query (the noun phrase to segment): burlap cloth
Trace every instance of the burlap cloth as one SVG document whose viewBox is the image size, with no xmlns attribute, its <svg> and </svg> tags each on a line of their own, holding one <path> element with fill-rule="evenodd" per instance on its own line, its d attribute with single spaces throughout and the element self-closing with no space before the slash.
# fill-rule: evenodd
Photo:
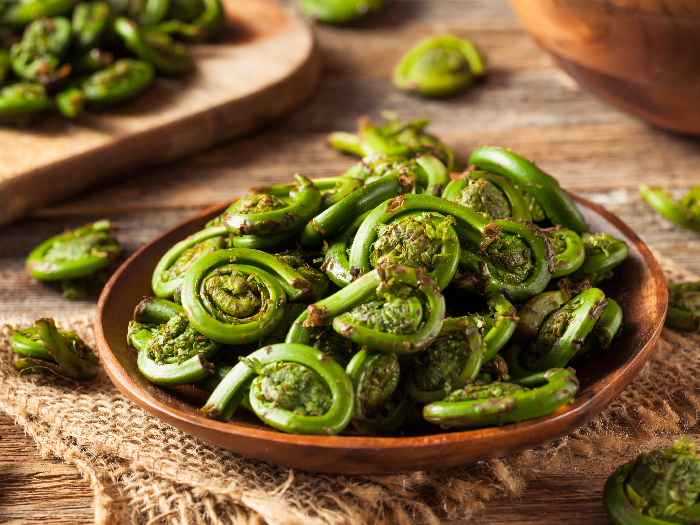
<svg viewBox="0 0 700 525">
<path fill-rule="evenodd" d="M 432 524 L 473 516 L 489 499 L 518 497 L 530 479 L 566 466 L 574 468 L 609 458 L 609 468 L 629 459 L 641 449 L 695 431 L 700 409 L 700 335 L 665 330 L 642 372 L 601 415 L 571 435 L 543 447 L 503 459 L 437 471 L 377 476 L 342 476 L 308 473 L 249 459 L 199 441 L 149 415 L 120 394 L 102 370 L 96 380 L 80 385 L 52 377 L 15 376 L 6 329 L 0 336 L 0 407 L 32 436 L 44 457 L 55 456 L 79 468 L 94 490 L 95 523 L 103 524 L 128 523 L 155 525 L 161 523 L 374 524 Z M 94 343 L 91 312 L 69 318 L 55 317 L 60 328 L 77 331 L 88 343 Z M 667 261 L 661 261 L 669 283 L 697 278 Z M 32 319 L 2 319 L 15 326 L 30 324 Z"/>
</svg>

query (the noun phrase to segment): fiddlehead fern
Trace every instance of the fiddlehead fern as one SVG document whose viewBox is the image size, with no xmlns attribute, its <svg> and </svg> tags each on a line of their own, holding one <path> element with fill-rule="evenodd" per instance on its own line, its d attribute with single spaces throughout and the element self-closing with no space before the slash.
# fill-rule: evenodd
<svg viewBox="0 0 700 525">
<path fill-rule="evenodd" d="M 411 397 L 407 396 L 404 388 L 399 360 L 396 355 L 373 352 L 367 349 L 362 349 L 353 357 L 346 369 L 355 389 L 355 402 L 352 422 L 353 426 L 365 434 L 372 435 L 390 433 L 395 431 L 406 421 L 416 403 Z"/>
<path fill-rule="evenodd" d="M 603 499 L 606 511 L 615 525 L 656 525 L 686 523 L 697 523 L 700 518 L 700 460 L 696 457 L 694 444 L 684 437 L 673 444 L 670 448 L 645 452 L 633 460 L 620 466 L 610 475 L 605 484 Z"/>
<path fill-rule="evenodd" d="M 380 204 L 393 197 L 411 192 L 414 185 L 413 180 L 405 174 L 400 172 L 389 174 L 365 185 L 311 219 L 300 234 L 299 241 L 303 246 L 312 248 L 320 246 L 324 240 L 333 235 L 360 216 L 373 209 Z"/>
<path fill-rule="evenodd" d="M 686 282 L 682 283 L 668 284 L 669 294 L 668 309 L 665 323 L 674 328 L 690 331 L 696 331 L 700 326 L 700 282 Z"/>
<path fill-rule="evenodd" d="M 485 345 L 475 321 L 468 318 L 447 318 L 444 323 L 440 335 L 423 351 L 413 356 L 412 370 L 408 378 L 407 389 L 409 395 L 422 404 L 443 399 L 447 394 L 472 382 L 479 371 L 485 351 Z"/>
<path fill-rule="evenodd" d="M 358 266 L 363 273 L 372 268 L 399 265 L 414 268 L 422 268 L 437 281 L 439 287 L 443 289 L 448 285 L 455 273 L 459 257 L 459 242 L 449 220 L 438 214 L 419 213 L 407 214 L 387 224 L 377 223 L 377 237 L 372 246 L 369 264 Z"/>
<path fill-rule="evenodd" d="M 89 275 L 109 265 L 120 253 L 121 247 L 111 234 L 113 228 L 110 222 L 106 220 L 101 220 L 50 238 L 39 245 L 28 256 L 26 262 L 26 269 L 29 274 L 36 279 L 46 281 L 72 279 Z"/>
<path fill-rule="evenodd" d="M 299 9 L 303 15 L 310 20 L 335 25 L 342 25 L 355 22 L 365 17 L 369 14 L 381 11 L 389 2 L 389 0 L 300 0 Z"/>
<path fill-rule="evenodd" d="M 358 118 L 358 129 L 357 134 L 339 131 L 331 133 L 328 138 L 329 144 L 333 147 L 341 151 L 365 157 L 378 153 L 382 153 L 390 157 L 395 156 L 412 157 L 419 153 L 433 152 L 451 172 L 460 170 L 460 162 L 453 151 L 442 143 L 438 138 L 424 131 L 429 121 L 421 119 L 406 123 L 399 122 L 395 114 L 386 111 L 384 115 L 389 121 L 386 125 L 380 126 L 373 125 L 368 117 Z"/>
<path fill-rule="evenodd" d="M 216 388 L 201 411 L 206 416 L 227 421 L 250 389 L 249 399 L 252 408 L 263 421 L 279 430 L 292 433 L 330 435 L 341 432 L 351 420 L 354 403 L 354 389 L 346 373 L 337 363 L 321 352 L 305 345 L 284 343 L 263 348 L 247 356 L 231 370 Z M 289 387 L 293 383 L 300 383 L 304 385 L 301 392 Z M 254 379 L 262 374 L 262 379 Z"/>
<path fill-rule="evenodd" d="M 125 58 L 116 61 L 112 64 L 92 74 L 81 85 L 81 89 L 85 94 L 88 105 L 94 109 L 99 109 L 128 100 L 144 90 L 152 81 L 154 77 L 154 70 L 152 65 L 145 61 Z"/>
<path fill-rule="evenodd" d="M 476 150 L 469 159 L 469 164 L 489 172 L 504 176 L 520 187 L 522 191 L 534 198 L 539 206 L 543 209 L 547 217 L 555 224 L 572 230 L 577 233 L 581 233 L 587 230 L 583 217 L 575 204 L 568 195 L 560 186 L 557 180 L 540 169 L 535 164 L 512 152 L 497 148 L 485 147 Z"/>
<path fill-rule="evenodd" d="M 21 79 L 32 81 L 38 81 L 46 85 L 54 83 L 70 75 L 71 67 L 63 61 L 71 42 L 72 34 L 71 22 L 63 17 L 54 17 L 52 18 L 42 18 L 31 23 L 25 29 L 21 40 L 10 48 L 10 59 L 13 71 Z"/>
<path fill-rule="evenodd" d="M 220 249 L 230 247 L 229 232 L 224 226 L 212 226 L 202 230 L 177 243 L 167 251 L 159 261 L 154 271 L 151 282 L 152 288 L 156 295 L 167 298 L 172 297 L 176 288 L 182 284 L 186 271 L 198 260 L 205 255 Z"/>
<path fill-rule="evenodd" d="M 443 35 L 436 37 L 431 37 L 420 42 L 401 57 L 393 72 L 393 83 L 397 88 L 426 97 L 443 97 L 455 95 L 465 90 L 473 84 L 475 78 L 485 74 L 485 69 L 483 61 L 476 49 L 469 41 L 450 35 Z"/>
<path fill-rule="evenodd" d="M 665 190 L 657 188 L 650 188 L 643 184 L 638 187 L 642 198 L 658 212 L 673 222 L 685 228 L 696 232 L 700 232 L 700 186 L 694 187 L 680 199 L 680 203 L 676 203 L 672 198 Z"/>
<path fill-rule="evenodd" d="M 554 271 L 552 278 L 558 278 L 570 274 L 580 268 L 586 257 L 586 253 L 584 244 L 579 235 L 575 232 L 565 228 L 556 227 L 542 230 L 550 242 L 554 253 Z"/>
<path fill-rule="evenodd" d="M 3 87 L 0 91 L 0 124 L 15 126 L 26 126 L 38 120 L 45 113 L 50 109 L 51 103 L 47 95 L 46 89 L 41 83 L 33 82 L 19 82 Z"/>
<path fill-rule="evenodd" d="M 298 185 L 289 194 L 295 196 L 290 204 L 286 204 L 278 197 L 271 195 L 259 193 L 241 199 L 232 205 L 224 212 L 223 219 L 225 225 L 235 236 L 282 234 L 289 233 L 292 237 L 320 210 L 322 197 L 318 188 L 305 176 L 298 174 L 294 176 Z"/>
<path fill-rule="evenodd" d="M 528 204 L 525 200 L 521 191 L 505 177 L 482 171 L 467 172 L 463 177 L 450 182 L 443 193 L 442 197 L 452 202 L 460 204 L 477 212 L 490 220 L 513 217 L 529 221 L 533 219 Z"/>
<path fill-rule="evenodd" d="M 515 378 L 529 371 L 531 373 L 566 366 L 569 361 L 580 352 L 589 350 L 592 343 L 585 344 L 588 337 L 599 337 L 607 345 L 620 328 L 622 320 L 618 305 L 613 302 L 608 316 L 599 325 L 599 320 L 607 307 L 607 302 L 604 293 L 599 288 L 590 288 L 565 302 L 548 315 L 542 322 L 534 340 L 520 349 L 512 349 L 504 355 Z M 546 308 L 555 306 L 559 299 L 552 295 L 552 301 L 543 301 L 538 304 Z M 537 320 L 537 307 L 532 307 L 532 320 Z M 594 333 L 594 327 L 598 324 L 599 333 Z M 530 304 L 535 305 L 535 299 Z"/>
<path fill-rule="evenodd" d="M 579 268 L 574 272 L 568 275 L 567 279 L 573 282 L 580 282 L 587 279 L 591 284 L 596 285 L 605 279 L 611 277 L 613 269 L 625 260 L 629 254 L 629 250 L 625 242 L 616 238 L 612 234 L 601 233 L 594 234 L 584 233 L 581 237 L 584 246 L 585 254 L 585 259 Z"/>
<path fill-rule="evenodd" d="M 313 285 L 291 266 L 272 255 L 258 250 L 232 249 L 215 251 L 201 258 L 187 271 L 181 290 L 181 298 L 184 309 L 198 331 L 214 340 L 231 344 L 238 344 L 260 340 L 272 331 L 282 318 L 288 295 L 292 300 L 313 295 Z"/>
<path fill-rule="evenodd" d="M 382 352 L 393 353 L 415 353 L 428 346 L 439 332 L 444 319 L 445 305 L 436 283 L 421 270 L 396 266 L 375 269 L 335 294 L 310 306 L 295 322 L 287 337 L 286 342 L 307 344 L 310 340 L 313 329 L 331 324 L 337 332 L 357 343 Z M 412 317 L 406 319 L 406 312 Z"/>
<path fill-rule="evenodd" d="M 208 339 L 197 331 L 184 314 L 179 313 L 174 315 L 165 323 L 152 330 L 144 348 L 139 351 L 137 362 L 139 369 L 148 380 L 155 384 L 166 386 L 174 386 L 192 383 L 214 374 L 214 366 L 207 361 L 219 350 L 220 344 Z"/>
<path fill-rule="evenodd" d="M 12 349 L 26 357 L 12 363 L 19 372 L 40 373 L 51 372 L 59 376 L 79 381 L 88 381 L 97 375 L 99 368 L 99 359 L 87 345 L 77 335 L 57 330 L 54 319 L 46 318 L 36 320 L 36 331 L 28 329 L 18 332 L 22 334 L 11 342 Z M 40 341 L 44 351 L 38 350 L 37 344 Z"/>
<path fill-rule="evenodd" d="M 167 33 L 158 30 L 156 25 L 154 28 L 140 27 L 133 20 L 119 16 L 113 23 L 114 30 L 124 41 L 125 46 L 135 54 L 140 59 L 151 64 L 160 73 L 171 75 L 183 74 L 192 68 L 192 61 L 184 43 L 175 40 Z M 164 4 L 167 10 L 167 3 L 162 0 L 156 0 Z"/>
<path fill-rule="evenodd" d="M 527 387 L 515 382 L 504 382 L 496 381 L 486 385 L 472 384 L 453 392 L 443 400 L 430 403 L 423 408 L 423 415 L 426 420 L 443 427 L 469 428 L 499 425 L 531 419 L 548 414 L 560 407 L 573 401 L 579 386 L 578 380 L 571 371 L 563 369 L 550 369 L 545 372 L 520 380 Z"/>
</svg>

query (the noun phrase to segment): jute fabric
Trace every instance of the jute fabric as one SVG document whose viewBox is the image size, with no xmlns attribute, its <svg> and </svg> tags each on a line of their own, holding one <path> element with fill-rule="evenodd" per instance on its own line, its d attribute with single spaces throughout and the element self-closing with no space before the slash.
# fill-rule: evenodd
<svg viewBox="0 0 700 525">
<path fill-rule="evenodd" d="M 294 470 L 243 457 L 197 440 L 152 416 L 133 404 L 112 385 L 104 370 L 91 382 L 79 384 L 51 376 L 16 375 L 11 363 L 14 357 L 9 349 L 9 330 L 0 332 L 0 409 L 10 415 L 35 441 L 42 456 L 59 458 L 78 468 L 94 490 L 95 523 L 100 524 L 327 524 L 436 524 L 470 517 L 476 522 L 486 500 L 517 498 L 531 479 L 565 468 L 575 469 L 594 464 L 599 468 L 611 469 L 649 447 L 667 443 L 683 434 L 695 434 L 700 413 L 700 335 L 665 329 L 643 371 L 602 414 L 572 434 L 547 445 L 507 458 L 436 471 L 374 476 L 325 475 Z M 59 328 L 76 331 L 90 344 L 94 344 L 92 311 L 66 318 L 55 315 Z M 669 262 L 661 261 L 669 282 L 697 279 Z M 5 318 L 1 321 L 16 327 L 31 325 L 34 319 Z"/>
</svg>

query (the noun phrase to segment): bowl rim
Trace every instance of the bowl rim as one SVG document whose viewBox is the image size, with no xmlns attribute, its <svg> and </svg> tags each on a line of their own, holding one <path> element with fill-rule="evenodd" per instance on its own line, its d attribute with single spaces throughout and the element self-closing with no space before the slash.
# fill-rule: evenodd
<svg viewBox="0 0 700 525">
<path fill-rule="evenodd" d="M 140 387 L 123 367 L 106 339 L 102 321 L 108 300 L 132 262 L 139 258 L 157 242 L 187 226 L 221 212 L 229 203 L 210 207 L 188 218 L 165 231 L 143 246 L 127 259 L 111 277 L 99 298 L 94 326 L 97 351 L 107 374 L 118 389 L 136 404 L 151 414 L 185 432 L 212 444 L 252 457 L 300 469 L 333 473 L 383 473 L 425 469 L 427 464 L 411 457 L 411 453 L 428 454 L 442 448 L 450 450 L 457 445 L 468 443 L 501 443 L 505 433 L 516 438 L 505 450 L 495 448 L 489 458 L 482 456 L 473 460 L 488 459 L 518 452 L 556 439 L 574 430 L 597 415 L 633 380 L 646 362 L 663 327 L 667 305 L 667 285 L 660 266 L 649 249 L 633 231 L 617 217 L 601 206 L 572 194 L 574 201 L 598 215 L 624 234 L 633 244 L 647 270 L 651 272 L 655 286 L 652 320 L 637 350 L 619 367 L 598 379 L 588 388 L 578 394 L 574 402 L 542 417 L 508 425 L 467 430 L 459 430 L 419 436 L 315 436 L 288 434 L 269 429 L 256 428 L 233 420 L 227 423 L 187 413 L 152 396 Z M 346 468 L 331 464 L 326 466 L 299 462 L 293 458 L 288 461 L 278 459 L 268 451 L 249 453 L 229 441 L 241 438 L 259 440 L 271 447 L 282 446 L 281 453 L 323 451 L 348 456 L 361 449 L 371 452 L 369 460 L 354 456 L 357 465 Z M 401 450 L 407 457 L 405 464 L 397 468 L 395 459 L 381 465 L 371 463 L 371 458 L 383 452 Z M 431 456 L 426 468 L 436 468 L 466 463 L 470 461 L 451 462 L 449 458 L 435 458 Z"/>
</svg>

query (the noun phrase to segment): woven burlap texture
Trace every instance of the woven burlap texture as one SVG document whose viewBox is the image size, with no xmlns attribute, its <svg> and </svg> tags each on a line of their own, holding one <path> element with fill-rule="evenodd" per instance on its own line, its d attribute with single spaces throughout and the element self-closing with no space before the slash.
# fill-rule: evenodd
<svg viewBox="0 0 700 525">
<path fill-rule="evenodd" d="M 340 476 L 302 472 L 243 457 L 200 441 L 158 420 L 132 403 L 115 388 L 103 370 L 95 380 L 81 385 L 54 377 L 16 376 L 11 365 L 13 358 L 9 348 L 9 330 L 0 333 L 0 408 L 14 419 L 35 440 L 42 456 L 59 458 L 77 467 L 92 485 L 96 524 L 216 524 L 220 523 L 287 524 L 432 524 L 473 516 L 489 499 L 517 497 L 534 474 L 545 475 L 554 465 L 617 452 L 626 458 L 641 448 L 694 430 L 700 414 L 700 368 L 699 335 L 664 330 L 644 370 L 601 415 L 574 433 L 551 444 L 507 458 L 438 471 L 374 476 Z M 60 328 L 76 331 L 90 344 L 94 344 L 92 312 L 56 319 Z M 668 261 L 661 260 L 668 282 L 696 279 Z M 1 321 L 17 327 L 31 325 L 31 319 L 5 319 Z"/>
</svg>

